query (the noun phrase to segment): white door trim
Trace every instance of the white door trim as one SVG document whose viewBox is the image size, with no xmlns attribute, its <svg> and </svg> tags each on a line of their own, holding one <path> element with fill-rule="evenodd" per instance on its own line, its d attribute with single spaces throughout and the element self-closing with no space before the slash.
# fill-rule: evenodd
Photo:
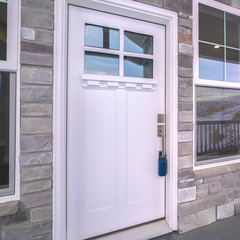
<svg viewBox="0 0 240 240">
<path fill-rule="evenodd" d="M 177 125 L 178 109 L 178 93 L 177 74 L 178 64 L 177 60 L 178 52 L 178 19 L 176 13 L 166 10 L 127 0 L 59 0 L 55 2 L 55 37 L 54 46 L 55 50 L 54 61 L 54 95 L 53 104 L 54 102 L 53 117 L 54 125 L 53 134 L 54 132 L 53 141 L 53 196 L 53 240 L 67 240 L 66 235 L 66 204 L 67 206 L 66 198 L 67 194 L 66 183 L 66 126 L 66 84 L 67 62 L 67 14 L 68 4 L 72 4 L 77 6 L 100 10 L 135 18 L 156 23 L 161 24 L 166 26 L 166 87 L 167 105 L 166 109 L 168 146 L 168 174 L 166 178 L 166 220 L 172 230 L 177 230 L 177 177 L 178 141 Z"/>
</svg>

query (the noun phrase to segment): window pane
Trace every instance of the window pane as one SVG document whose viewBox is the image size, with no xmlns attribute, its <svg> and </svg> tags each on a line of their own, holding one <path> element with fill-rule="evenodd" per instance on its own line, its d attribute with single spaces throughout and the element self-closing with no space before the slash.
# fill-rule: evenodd
<svg viewBox="0 0 240 240">
<path fill-rule="evenodd" d="M 0 1 L 0 60 L 6 60 L 6 56 L 7 42 L 7 3 L 6 3 Z"/>
<path fill-rule="evenodd" d="M 224 43 L 224 12 L 201 4 L 199 4 L 199 40 L 215 43 L 217 43 L 223 45 Z"/>
<path fill-rule="evenodd" d="M 227 49 L 227 55 L 226 74 L 226 78 L 228 82 L 240 82 L 240 51 L 229 49 Z"/>
<path fill-rule="evenodd" d="M 199 78 L 202 79 L 213 80 L 224 81 L 224 49 L 221 47 L 215 48 L 216 46 L 208 44 L 200 43 L 199 44 Z"/>
<path fill-rule="evenodd" d="M 131 52 L 149 54 L 153 55 L 153 37 L 151 36 L 141 34 L 125 31 L 124 34 L 124 51 Z"/>
<path fill-rule="evenodd" d="M 229 14 L 227 12 L 226 17 L 226 32 L 227 46 L 235 47 L 236 48 L 240 48 L 240 17 L 239 17 L 235 15 Z"/>
<path fill-rule="evenodd" d="M 130 77 L 149 78 L 153 78 L 153 60 L 151 59 L 147 59 L 131 57 L 126 57 L 125 55 L 124 60 L 124 76 Z"/>
<path fill-rule="evenodd" d="M 9 102 L 10 96 L 9 75 L 10 74 L 4 73 L 0 73 L 0 134 L 0 185 L 0 189 L 7 188 L 9 187 L 9 107 L 10 103 Z"/>
<path fill-rule="evenodd" d="M 230 89 L 216 88 L 200 87 L 196 87 L 197 120 L 197 161 L 207 160 L 212 159 L 230 156 L 238 155 L 240 151 L 240 90 Z"/>
<path fill-rule="evenodd" d="M 119 56 L 115 55 L 102 53 L 90 52 L 86 51 L 85 53 L 84 64 L 84 72 L 87 73 L 95 74 L 114 75 L 119 75 Z"/>
<path fill-rule="evenodd" d="M 94 25 L 86 24 L 85 27 L 85 45 L 88 46 L 97 47 L 102 48 L 119 50 L 119 30 L 116 29 L 112 29 L 104 27 Z"/>
</svg>

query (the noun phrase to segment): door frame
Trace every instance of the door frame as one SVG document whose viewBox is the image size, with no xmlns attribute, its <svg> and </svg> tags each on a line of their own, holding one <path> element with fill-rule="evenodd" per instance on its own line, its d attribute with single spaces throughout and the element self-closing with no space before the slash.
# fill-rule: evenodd
<svg viewBox="0 0 240 240">
<path fill-rule="evenodd" d="M 66 170 L 67 166 L 66 151 L 66 143 L 67 93 L 67 61 L 68 5 L 73 5 L 101 11 L 109 12 L 114 14 L 121 15 L 155 23 L 165 25 L 166 29 L 166 125 L 167 139 L 168 167 L 168 173 L 166 177 L 166 214 L 165 218 L 172 231 L 177 230 L 177 182 L 178 178 L 177 174 L 178 170 L 178 94 L 178 79 L 177 75 L 178 69 L 178 18 L 177 13 L 129 0 L 59 0 L 55 2 L 55 22 L 54 45 L 54 78 L 53 117 L 53 214 L 53 240 L 67 240 L 67 177 Z"/>
</svg>

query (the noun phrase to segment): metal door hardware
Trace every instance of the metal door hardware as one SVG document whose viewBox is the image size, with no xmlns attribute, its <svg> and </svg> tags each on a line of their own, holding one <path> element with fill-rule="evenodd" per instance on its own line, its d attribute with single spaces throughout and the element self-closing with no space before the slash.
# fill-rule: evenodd
<svg viewBox="0 0 240 240">
<path fill-rule="evenodd" d="M 157 123 L 164 123 L 164 114 L 158 114 L 157 117 Z"/>
<path fill-rule="evenodd" d="M 163 137 L 165 132 L 164 129 L 164 125 L 158 125 L 157 128 L 158 133 L 158 137 Z"/>
</svg>

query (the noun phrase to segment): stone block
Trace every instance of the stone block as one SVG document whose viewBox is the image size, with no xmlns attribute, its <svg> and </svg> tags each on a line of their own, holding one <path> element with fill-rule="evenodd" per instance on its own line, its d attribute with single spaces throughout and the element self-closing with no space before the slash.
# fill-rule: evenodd
<svg viewBox="0 0 240 240">
<path fill-rule="evenodd" d="M 221 175 L 223 174 L 231 171 L 231 168 L 228 166 L 222 166 L 220 167 L 216 167 L 208 169 L 206 169 L 195 171 L 195 174 L 196 178 L 206 178 L 204 179 L 208 178 Z"/>
<path fill-rule="evenodd" d="M 187 142 L 185 143 L 178 143 L 178 149 L 179 153 L 178 151 L 179 156 L 188 155 L 192 154 L 193 152 L 193 143 L 191 142 Z"/>
<path fill-rule="evenodd" d="M 54 36 L 53 32 L 44 31 L 38 30 L 37 29 L 35 33 L 36 41 L 46 43 L 53 43 L 54 41 Z"/>
<path fill-rule="evenodd" d="M 42 235 L 43 234 L 50 233 L 52 229 L 52 225 L 51 221 L 46 221 L 48 222 L 42 222 L 40 223 L 23 226 L 16 226 L 15 228 L 5 229 L 3 232 L 3 240 L 14 240 L 33 239 L 34 236 Z"/>
<path fill-rule="evenodd" d="M 192 68 L 193 66 L 193 56 L 189 55 L 179 54 L 178 57 L 178 66 L 188 68 Z"/>
<path fill-rule="evenodd" d="M 226 0 L 231 3 L 228 4 L 232 6 L 240 9 L 240 4 L 239 0 Z"/>
<path fill-rule="evenodd" d="M 133 0 L 140 3 L 144 3 L 145 4 L 150 5 L 161 8 L 163 7 L 163 0 Z"/>
<path fill-rule="evenodd" d="M 178 203 L 180 203 L 192 201 L 196 199 L 196 187 L 192 187 L 188 188 L 180 189 L 178 191 Z"/>
<path fill-rule="evenodd" d="M 21 82 L 25 83 L 36 84 L 52 84 L 53 80 L 53 72 L 51 69 L 45 68 L 39 68 L 23 66 L 21 69 Z"/>
<path fill-rule="evenodd" d="M 203 179 L 193 179 L 195 178 L 192 179 L 180 180 L 178 184 L 179 189 L 180 188 L 187 187 L 195 186 L 203 183 Z"/>
<path fill-rule="evenodd" d="M 37 180 L 48 178 L 52 177 L 52 167 L 50 166 L 35 166 L 37 167 L 33 167 L 23 168 L 21 170 L 21 182 L 23 182 Z"/>
<path fill-rule="evenodd" d="M 34 238 L 36 237 L 30 239 L 33 240 L 52 240 L 52 235 L 50 234 L 48 235 L 38 237 Z"/>
<path fill-rule="evenodd" d="M 21 89 L 21 102 L 28 103 L 51 103 L 53 99 L 53 91 L 52 87 L 44 86 L 22 86 Z"/>
<path fill-rule="evenodd" d="M 192 30 L 187 27 L 182 26 L 178 26 L 178 33 L 182 35 L 188 35 L 192 36 Z"/>
<path fill-rule="evenodd" d="M 179 123 L 178 126 L 178 130 L 181 131 L 192 131 L 193 129 L 193 123 Z M 191 110 L 188 111 L 191 111 L 192 109 L 191 107 Z M 188 107 L 189 108 L 190 110 L 190 107 Z"/>
<path fill-rule="evenodd" d="M 193 83 L 193 79 L 191 78 L 184 78 L 180 77 L 178 81 L 178 86 L 181 87 L 191 87 L 192 89 Z"/>
<path fill-rule="evenodd" d="M 192 44 L 192 36 L 191 35 L 179 34 L 178 37 L 178 42 L 181 43 Z M 185 64 L 182 66 L 185 67 L 189 67 L 189 65 L 185 66 L 184 65 L 187 63 L 183 63 L 181 60 L 181 64 Z M 192 62 L 191 64 L 193 64 Z"/>
<path fill-rule="evenodd" d="M 50 103 L 22 103 L 21 106 L 21 116 L 52 116 L 53 114 L 53 105 Z"/>
<path fill-rule="evenodd" d="M 236 186 L 240 186 L 240 173 L 236 173 L 229 176 L 225 177 L 222 178 L 222 185 L 223 189 L 235 188 Z"/>
<path fill-rule="evenodd" d="M 50 181 L 36 181 L 38 182 L 23 183 L 22 182 L 20 186 L 21 190 L 21 195 L 23 195 L 31 193 L 39 192 L 49 190 L 51 190 L 52 186 L 52 182 Z"/>
<path fill-rule="evenodd" d="M 11 215 L 15 214 L 18 210 L 19 206 L 19 201 L 11 201 L 13 202 L 0 203 L 0 217 Z"/>
<path fill-rule="evenodd" d="M 234 206 L 234 213 L 236 214 L 240 214 L 240 201 L 238 204 L 237 202 Z"/>
<path fill-rule="evenodd" d="M 182 131 L 178 133 L 178 142 L 189 142 L 193 141 L 193 132 L 191 131 Z"/>
<path fill-rule="evenodd" d="M 181 77 L 193 77 L 193 69 L 192 68 L 180 67 L 178 69 L 178 75 Z"/>
<path fill-rule="evenodd" d="M 179 180 L 184 179 L 192 179 L 193 177 L 193 169 L 191 168 L 187 168 L 189 169 L 182 169 L 178 171 L 178 176 Z"/>
<path fill-rule="evenodd" d="M 42 54 L 37 54 L 26 52 L 21 52 L 20 60 L 21 64 L 31 65 L 46 66 L 53 67 L 53 57 L 52 55 Z"/>
<path fill-rule="evenodd" d="M 189 54 L 192 55 L 193 53 L 193 46 L 189 44 L 181 43 L 179 43 L 179 53 Z M 192 76 L 193 75 L 189 76 L 192 77 Z"/>
<path fill-rule="evenodd" d="M 178 25 L 181 26 L 191 29 L 192 29 L 193 25 L 192 20 L 191 19 L 181 18 L 179 17 L 178 21 Z"/>
<path fill-rule="evenodd" d="M 225 193 L 218 193 L 220 194 L 213 195 L 209 195 L 191 202 L 183 203 L 182 203 L 178 205 L 178 214 L 179 216 L 183 216 L 198 212 L 206 209 L 226 204 L 227 201 Z"/>
<path fill-rule="evenodd" d="M 181 97 L 187 97 L 192 99 L 193 95 L 193 88 L 191 87 L 183 87 L 185 88 L 179 87 L 178 92 L 178 96 Z"/>
<path fill-rule="evenodd" d="M 221 186 L 222 188 L 221 183 L 221 181 L 217 181 L 215 182 L 210 182 L 209 185 L 209 190 L 210 194 L 215 194 L 221 191 Z"/>
<path fill-rule="evenodd" d="M 9 215 L 2 217 L 0 217 L 0 220 L 1 226 L 5 226 L 4 225 L 8 227 L 12 227 L 12 225 L 21 224 L 25 222 L 29 221 L 29 215 L 28 210 L 19 210 L 14 214 Z M 0 236 L 1 238 L 1 233 Z"/>
<path fill-rule="evenodd" d="M 222 219 L 230 217 L 234 215 L 234 202 L 230 202 L 230 203 L 225 204 L 217 207 L 217 219 Z"/>
<path fill-rule="evenodd" d="M 191 111 L 181 111 L 183 112 L 179 112 L 179 122 L 188 122 L 192 123 L 193 121 L 193 112 Z"/>
<path fill-rule="evenodd" d="M 193 111 L 193 105 L 192 101 L 188 101 L 190 102 L 179 102 L 178 105 L 179 111 Z"/>
<path fill-rule="evenodd" d="M 238 188 L 234 190 L 234 197 L 236 198 L 240 198 L 240 188 Z"/>
<path fill-rule="evenodd" d="M 21 39 L 26 40 L 34 41 L 35 39 L 35 30 L 30 28 L 22 27 L 21 30 Z"/>
<path fill-rule="evenodd" d="M 26 153 L 44 151 L 51 151 L 52 149 L 52 135 L 50 134 L 42 134 L 40 135 L 21 136 L 20 139 L 20 147 L 21 153 Z"/>
<path fill-rule="evenodd" d="M 52 118 L 36 118 L 30 117 L 32 118 L 27 117 L 29 118 L 21 118 L 21 125 L 20 130 L 21 128 L 21 134 L 29 134 L 46 133 L 50 133 L 52 132 L 52 128 L 53 122 Z"/>
<path fill-rule="evenodd" d="M 45 191 L 43 192 L 34 193 L 30 194 L 21 196 L 21 198 L 22 208 L 25 209 L 36 207 L 47 204 L 50 204 L 52 201 L 52 192 L 50 191 Z"/>
<path fill-rule="evenodd" d="M 23 167 L 38 165 L 47 164 L 52 163 L 53 159 L 53 157 L 52 152 L 45 152 L 43 153 L 24 154 L 21 154 L 19 158 L 20 160 L 20 166 Z"/>
<path fill-rule="evenodd" d="M 204 182 L 207 183 L 221 180 L 222 179 L 222 175 L 221 174 L 216 176 L 210 177 L 208 177 L 204 178 Z"/>
<path fill-rule="evenodd" d="M 40 0 L 42 1 L 36 0 L 22 0 L 21 3 L 23 6 L 27 6 L 27 7 L 39 9 L 46 10 L 52 12 L 54 11 L 54 1 L 46 0 Z"/>
<path fill-rule="evenodd" d="M 178 169 L 191 168 L 193 167 L 193 157 L 192 155 L 189 155 L 185 156 L 179 156 L 178 159 Z"/>
<path fill-rule="evenodd" d="M 47 220 L 52 218 L 52 207 L 48 206 L 48 207 L 35 208 L 35 209 L 30 210 L 30 221 L 33 222 L 37 222 Z"/>
<path fill-rule="evenodd" d="M 178 223 L 179 221 L 179 225 L 178 227 L 180 232 L 182 233 L 208 225 L 216 221 L 216 209 L 214 207 L 195 213 L 186 216 L 180 217 L 179 218 Z"/>
<path fill-rule="evenodd" d="M 183 13 L 187 15 L 192 15 L 192 1 L 186 0 L 181 0 L 175 1 L 169 0 L 165 0 L 164 3 L 164 8 L 165 8 L 172 11 L 179 12 Z"/>
<path fill-rule="evenodd" d="M 33 9 L 22 6 L 21 9 L 21 22 L 22 26 L 29 27 L 37 28 L 41 28 L 46 29 L 53 30 L 54 22 L 54 18 L 53 14 L 37 9 Z M 42 2 L 41 0 L 40 2 Z"/>
<path fill-rule="evenodd" d="M 208 195 L 209 189 L 209 188 L 208 184 L 200 184 L 202 185 L 198 185 L 197 188 L 197 197 L 202 197 Z"/>
<path fill-rule="evenodd" d="M 22 41 L 21 44 L 21 51 L 25 52 L 36 53 L 48 54 L 52 55 L 53 53 L 53 45 L 41 43 L 31 42 L 26 42 Z"/>
</svg>

